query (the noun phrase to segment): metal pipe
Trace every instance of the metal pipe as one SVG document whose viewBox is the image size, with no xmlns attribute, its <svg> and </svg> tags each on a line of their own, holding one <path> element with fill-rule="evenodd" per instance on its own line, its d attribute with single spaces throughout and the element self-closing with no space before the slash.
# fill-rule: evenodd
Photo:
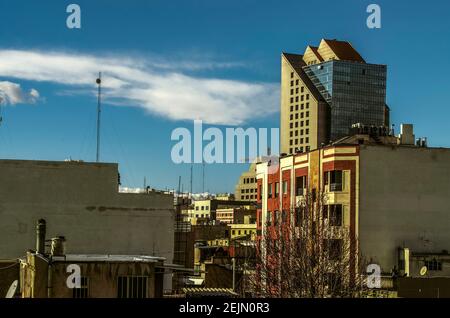
<svg viewBox="0 0 450 318">
<path fill-rule="evenodd" d="M 40 254 L 45 254 L 45 247 L 46 227 L 46 221 L 43 219 L 41 219 L 37 221 L 36 230 L 36 252 Z"/>
</svg>

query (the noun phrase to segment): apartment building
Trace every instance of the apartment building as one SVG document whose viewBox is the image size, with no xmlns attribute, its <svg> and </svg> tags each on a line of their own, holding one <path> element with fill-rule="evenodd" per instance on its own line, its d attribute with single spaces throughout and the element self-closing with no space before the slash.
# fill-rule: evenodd
<svg viewBox="0 0 450 318">
<path fill-rule="evenodd" d="M 238 181 L 235 188 L 235 199 L 239 201 L 244 201 L 255 202 L 257 198 L 256 197 L 257 188 L 256 187 L 256 164 L 253 162 L 250 166 L 248 171 L 243 172 Z"/>
<path fill-rule="evenodd" d="M 324 194 L 324 204 L 328 207 L 322 218 L 328 218 L 330 227 L 347 230 L 353 240 L 351 249 L 355 254 L 358 250 L 363 258 L 381 266 L 384 275 L 419 276 L 420 269 L 424 266 L 435 275 L 442 275 L 446 273 L 444 264 L 448 262 L 447 254 L 450 248 L 450 223 L 448 199 L 450 195 L 450 148 L 428 148 L 422 141 L 415 145 L 411 124 L 401 128 L 403 133 L 397 137 L 387 134 L 375 134 L 373 128 L 370 134 L 361 133 L 342 139 L 338 142 L 309 152 L 283 156 L 277 161 L 261 163 L 257 165 L 258 200 L 257 223 L 257 232 L 259 239 L 263 236 L 268 227 L 277 222 L 296 219 L 297 208 L 306 193 Z"/>
<path fill-rule="evenodd" d="M 349 42 L 323 39 L 318 47 L 308 46 L 303 55 L 297 54 L 283 53 L 281 57 L 281 92 L 280 115 L 280 153 L 292 154 L 298 152 L 304 152 L 315 149 L 347 135 L 352 125 L 358 123 L 366 125 L 383 126 L 389 126 L 389 109 L 386 105 L 386 81 L 387 67 L 384 65 L 368 64 Z"/>
</svg>

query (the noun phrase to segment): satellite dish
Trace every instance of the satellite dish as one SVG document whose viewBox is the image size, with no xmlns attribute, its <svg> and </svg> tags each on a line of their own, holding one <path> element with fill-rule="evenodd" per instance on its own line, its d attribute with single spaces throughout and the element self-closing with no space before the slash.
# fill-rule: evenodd
<svg viewBox="0 0 450 318">
<path fill-rule="evenodd" d="M 18 285 L 18 280 L 15 280 L 11 285 L 7 293 L 5 298 L 13 298 L 16 293 Z"/>
<path fill-rule="evenodd" d="M 423 276 L 427 273 L 427 268 L 428 267 L 424 266 L 420 269 L 420 275 Z"/>
</svg>

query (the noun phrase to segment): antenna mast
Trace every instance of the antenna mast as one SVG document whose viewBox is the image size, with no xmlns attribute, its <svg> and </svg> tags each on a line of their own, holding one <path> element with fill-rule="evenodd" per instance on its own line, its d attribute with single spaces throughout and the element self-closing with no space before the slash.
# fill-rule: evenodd
<svg viewBox="0 0 450 318">
<path fill-rule="evenodd" d="M 0 127 L 3 121 L 2 112 L 2 110 L 3 99 L 1 96 L 0 99 Z"/>
<path fill-rule="evenodd" d="M 96 78 L 96 82 L 98 86 L 98 95 L 97 114 L 97 141 L 96 158 L 96 162 L 99 162 L 100 156 L 100 134 L 101 114 L 101 72 L 99 72 L 99 75 L 97 79 Z"/>
</svg>

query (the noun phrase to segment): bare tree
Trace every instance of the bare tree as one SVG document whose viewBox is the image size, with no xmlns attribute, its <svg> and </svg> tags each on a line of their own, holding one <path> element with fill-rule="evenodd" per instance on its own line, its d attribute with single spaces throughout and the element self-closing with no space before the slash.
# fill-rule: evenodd
<svg viewBox="0 0 450 318">
<path fill-rule="evenodd" d="M 274 212 L 273 216 L 269 214 L 267 223 L 261 238 L 257 244 L 257 263 L 254 277 L 250 280 L 255 296 L 293 298 L 305 297 L 309 298 L 322 297 L 359 297 L 363 291 L 362 261 L 358 254 L 357 240 L 353 236 L 348 227 L 344 225 L 342 207 L 326 204 L 326 193 L 317 194 L 315 191 L 305 194 L 295 207 L 289 211 Z"/>
</svg>

